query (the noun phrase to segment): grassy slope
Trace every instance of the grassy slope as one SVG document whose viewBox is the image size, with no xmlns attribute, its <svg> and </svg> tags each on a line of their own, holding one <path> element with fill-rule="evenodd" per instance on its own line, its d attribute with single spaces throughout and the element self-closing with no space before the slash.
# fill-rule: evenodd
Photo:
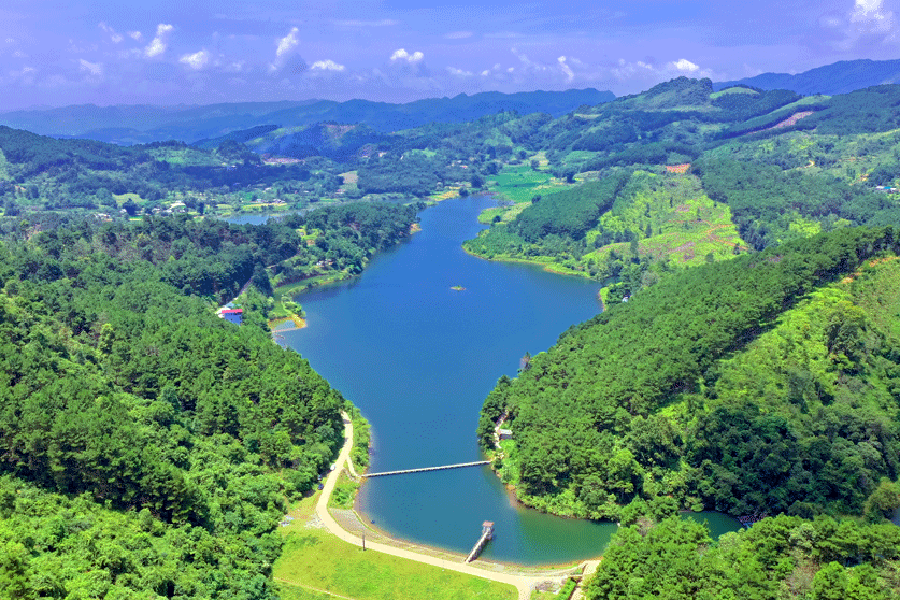
<svg viewBox="0 0 900 600">
<path fill-rule="evenodd" d="M 322 529 L 305 526 L 312 514 L 317 495 L 301 501 L 290 514 L 297 519 L 290 525 L 282 529 L 285 539 L 283 555 L 274 565 L 274 577 L 285 600 L 317 600 L 335 597 L 309 589 L 316 588 L 356 600 L 407 600 L 413 598 L 427 598 L 431 600 L 457 600 L 482 599 L 513 600 L 518 595 L 514 587 L 459 573 L 447 571 L 416 562 L 370 551 L 363 552 L 360 548 L 343 542 Z"/>
<path fill-rule="evenodd" d="M 736 245 L 741 251 L 747 250 L 731 220 L 731 214 L 727 205 L 714 202 L 705 195 L 696 176 L 672 174 L 660 175 L 638 172 L 629 184 L 629 189 L 610 211 L 601 216 L 598 226 L 585 234 L 590 248 L 601 230 L 618 231 L 632 231 L 637 235 L 640 255 L 653 257 L 654 261 L 667 261 L 674 267 L 702 264 L 710 254 L 716 260 L 730 258 Z M 591 264 L 602 264 L 614 252 L 621 256 L 628 255 L 629 243 L 615 243 L 605 245 L 583 255 L 580 259 L 545 256 L 495 255 L 498 260 L 523 261 L 541 265 L 554 272 L 587 276 Z M 511 221 L 531 203 L 523 202 L 506 208 L 490 209 L 481 214 L 480 222 L 489 223 L 499 214 L 502 223 Z M 530 195 L 548 188 L 530 187 Z M 644 235 L 649 224 L 652 235 L 648 238 Z M 503 181 L 515 181 L 515 175 Z"/>
<path fill-rule="evenodd" d="M 814 134 L 806 132 L 790 132 L 771 138 L 760 140 L 749 140 L 738 139 L 709 151 L 708 155 L 743 161 L 766 163 L 775 161 L 786 168 L 803 169 L 811 173 L 824 173 L 851 182 L 858 182 L 861 175 L 869 173 L 881 164 L 896 164 L 900 158 L 897 148 L 900 143 L 900 129 L 883 132 L 839 135 L 827 134 Z"/>
<path fill-rule="evenodd" d="M 731 221 L 731 214 L 727 205 L 715 202 L 707 197 L 695 176 L 671 174 L 660 176 L 646 174 L 643 181 L 637 181 L 633 192 L 627 202 L 617 202 L 613 209 L 601 217 L 599 226 L 587 234 L 588 241 L 592 242 L 601 230 L 645 232 L 648 225 L 652 228 L 652 236 L 639 240 L 639 253 L 660 260 L 669 260 L 676 265 L 701 264 L 709 253 L 717 259 L 730 257 L 736 244 L 744 248 L 737 231 Z M 629 245 L 620 243 L 602 247 L 584 257 L 585 261 L 592 257 L 596 260 L 605 259 L 611 249 L 616 249 L 621 256 Z"/>
<path fill-rule="evenodd" d="M 550 193 L 566 185 L 556 180 L 550 173 L 542 170 L 534 171 L 528 166 L 521 165 L 517 166 L 505 166 L 499 174 L 488 177 L 488 189 L 496 193 L 503 198 L 516 203 L 529 202 L 536 195 Z"/>
</svg>

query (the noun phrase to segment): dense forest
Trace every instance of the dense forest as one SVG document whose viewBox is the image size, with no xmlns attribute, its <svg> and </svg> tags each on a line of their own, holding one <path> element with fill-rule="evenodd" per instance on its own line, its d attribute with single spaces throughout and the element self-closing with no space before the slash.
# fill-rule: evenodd
<svg viewBox="0 0 900 600">
<path fill-rule="evenodd" d="M 620 529 L 613 538 L 595 575 L 586 585 L 586 597 L 592 600 L 613 600 L 656 597 L 674 600 L 693 599 L 744 598 L 758 600 L 782 598 L 807 598 L 811 600 L 843 600 L 847 599 L 886 600 L 900 596 L 900 528 L 890 524 L 864 524 L 821 517 L 811 521 L 796 517 L 781 516 L 762 520 L 748 530 L 725 534 L 714 544 L 705 527 L 692 521 L 669 516 L 656 525 L 647 519 Z"/>
<path fill-rule="evenodd" d="M 414 206 L 366 204 L 335 207 L 261 226 L 237 226 L 218 221 L 152 217 L 135 224 L 91 225 L 87 220 L 0 244 L 0 389 L 4 390 L 0 418 L 0 587 L 14 598 L 134 597 L 274 599 L 270 567 L 280 552 L 280 538 L 273 531 L 285 513 L 285 501 L 312 488 L 342 442 L 341 410 L 350 406 L 299 355 L 272 343 L 263 321 L 249 319 L 242 328 L 215 317 L 213 304 L 234 296 L 249 279 L 264 289 L 280 263 L 290 259 L 292 267 L 332 260 L 331 270 L 364 263 L 368 255 L 405 237 L 416 215 Z M 309 245 L 297 230 L 311 234 Z"/>
<path fill-rule="evenodd" d="M 263 126 L 192 146 L 172 141 L 125 147 L 80 140 L 58 140 L 0 127 L 0 388 L 8 392 L 0 411 L 0 583 L 14 597 L 273 597 L 270 568 L 280 549 L 274 531 L 287 499 L 311 488 L 341 441 L 343 399 L 299 357 L 270 343 L 266 321 L 276 286 L 356 275 L 375 253 L 406 238 L 425 200 L 485 190 L 501 193 L 501 203 L 484 220 L 491 226 L 464 247 L 482 258 L 526 260 L 606 282 L 604 313 L 563 333 L 554 347 L 527 362 L 515 380 L 503 376 L 484 402 L 477 435 L 503 478 L 526 503 L 555 513 L 616 520 L 625 525 L 587 591 L 590 598 L 643 597 L 664 589 L 672 597 L 897 597 L 896 532 L 879 524 L 900 505 L 900 333 L 898 209 L 890 186 L 900 183 L 895 85 L 829 98 L 738 86 L 714 92 L 710 80 L 680 77 L 642 93 L 559 115 L 502 112 L 467 123 L 439 123 L 388 133 L 333 122 L 296 128 Z M 198 216 L 264 202 L 303 206 L 324 199 L 342 204 L 256 226 L 238 226 Z M 679 509 L 711 509 L 751 518 L 784 513 L 712 545 L 703 527 L 667 518 Z M 244 290 L 245 326 L 236 328 L 214 317 L 213 308 Z M 493 427 L 504 414 L 515 438 L 493 449 Z M 406 199 L 411 205 L 372 202 L 380 198 Z M 186 214 L 163 217 L 181 203 Z"/>
<path fill-rule="evenodd" d="M 601 518 L 617 518 L 625 503 L 669 497 L 685 508 L 710 508 L 738 515 L 784 512 L 809 516 L 826 511 L 863 513 L 882 480 L 898 479 L 900 443 L 896 418 L 900 365 L 895 306 L 890 291 L 897 282 L 896 243 L 894 229 L 845 229 L 666 276 L 643 292 L 562 334 L 556 346 L 533 358 L 515 381 L 502 381 L 486 400 L 478 432 L 486 447 L 495 421 L 508 410 L 515 441 L 502 458 L 502 473 L 527 503 L 556 512 Z M 883 256 L 873 267 L 864 261 Z"/>
</svg>

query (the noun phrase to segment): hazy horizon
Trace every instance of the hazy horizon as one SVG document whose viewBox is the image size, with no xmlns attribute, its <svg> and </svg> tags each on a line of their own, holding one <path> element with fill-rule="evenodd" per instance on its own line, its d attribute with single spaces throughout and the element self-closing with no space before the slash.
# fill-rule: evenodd
<svg viewBox="0 0 900 600">
<path fill-rule="evenodd" d="M 189 4 L 127 3 L 99 0 L 61 5 L 43 0 L 14 0 L 0 10 L 0 111 L 79 104 L 146 104 L 166 106 L 309 99 L 401 102 L 485 91 L 505 92 L 594 88 L 621 95 L 636 93 L 679 75 L 730 81 L 767 72 L 796 73 L 842 60 L 865 58 L 881 60 L 900 57 L 900 38 L 893 8 L 900 0 L 802 0 L 790 4 L 644 0 L 628 3 L 574 1 L 565 5 L 540 0 L 524 3 L 497 1 L 473 5 L 460 0 L 443 0 L 424 6 L 403 0 L 365 0 L 353 3 L 315 2 L 201 1 Z"/>
</svg>

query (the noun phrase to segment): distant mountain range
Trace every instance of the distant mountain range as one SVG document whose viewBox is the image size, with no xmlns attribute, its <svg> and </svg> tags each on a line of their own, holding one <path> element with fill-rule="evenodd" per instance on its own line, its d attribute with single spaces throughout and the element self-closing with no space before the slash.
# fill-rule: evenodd
<svg viewBox="0 0 900 600">
<path fill-rule="evenodd" d="M 793 75 L 786 73 L 765 73 L 737 81 L 714 83 L 714 89 L 719 90 L 736 85 L 746 85 L 766 90 L 779 89 L 788 89 L 807 96 L 820 94 L 831 95 L 845 94 L 860 89 L 877 85 L 900 83 L 900 59 L 879 61 L 866 59 L 842 61 Z"/>
<path fill-rule="evenodd" d="M 537 112 L 548 113 L 555 117 L 568 113 L 583 105 L 594 105 L 616 99 L 612 92 L 590 88 L 581 90 L 520 92 L 512 94 L 497 92 L 482 92 L 471 96 L 461 94 L 453 98 L 426 99 L 403 104 L 396 104 L 359 100 L 342 102 L 314 100 L 301 102 L 231 103 L 198 106 L 184 105 L 167 107 L 144 105 L 123 105 L 104 107 L 93 105 L 77 105 L 46 110 L 26 110 L 0 114 L 0 124 L 60 138 L 83 138 L 125 145 L 174 140 L 190 142 L 224 136 L 231 132 L 263 126 L 280 126 L 299 127 L 328 122 L 366 125 L 377 131 L 386 132 L 411 128 L 433 123 L 462 123 L 503 111 L 515 111 L 522 115 Z"/>
<path fill-rule="evenodd" d="M 25 110 L 0 113 L 0 124 L 58 138 L 82 138 L 125 145 L 174 140 L 190 143 L 221 138 L 229 134 L 261 127 L 275 128 L 301 128 L 323 123 L 360 124 L 382 133 L 418 127 L 431 123 L 450 124 L 463 123 L 503 111 L 515 111 L 522 115 L 538 112 L 558 117 L 585 105 L 592 106 L 615 100 L 613 92 L 589 88 L 580 90 L 519 92 L 513 94 L 483 92 L 472 95 L 461 94 L 452 98 L 432 98 L 401 104 L 356 100 L 342 102 L 319 100 L 165 106 L 143 105 L 120 105 L 104 107 L 93 105 L 76 105 L 60 108 Z M 805 95 L 837 95 L 872 86 L 888 83 L 900 83 L 900 59 L 880 61 L 862 59 L 838 62 L 797 74 L 766 73 L 736 81 L 713 83 L 714 90 L 720 90 L 736 85 L 746 85 L 765 90 L 786 89 Z"/>
</svg>

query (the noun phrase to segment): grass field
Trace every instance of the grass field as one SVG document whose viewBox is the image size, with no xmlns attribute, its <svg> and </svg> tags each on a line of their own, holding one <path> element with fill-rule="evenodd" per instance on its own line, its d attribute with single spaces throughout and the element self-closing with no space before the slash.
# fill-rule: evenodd
<svg viewBox="0 0 900 600">
<path fill-rule="evenodd" d="M 529 166 L 506 166 L 500 173 L 489 177 L 489 189 L 506 199 L 517 203 L 530 201 L 533 196 L 549 193 L 565 185 L 557 182 L 549 172 L 532 170 Z"/>
<path fill-rule="evenodd" d="M 518 597 L 515 588 L 476 577 L 434 567 L 417 562 L 361 549 L 338 539 L 322 528 L 309 526 L 318 494 L 299 502 L 290 513 L 295 519 L 289 526 L 281 529 L 286 539 L 283 553 L 273 568 L 273 575 L 284 600 L 331 600 L 337 597 L 349 598 L 353 600 L 408 600 L 413 599 L 446 600 L 513 600 Z"/>
</svg>

